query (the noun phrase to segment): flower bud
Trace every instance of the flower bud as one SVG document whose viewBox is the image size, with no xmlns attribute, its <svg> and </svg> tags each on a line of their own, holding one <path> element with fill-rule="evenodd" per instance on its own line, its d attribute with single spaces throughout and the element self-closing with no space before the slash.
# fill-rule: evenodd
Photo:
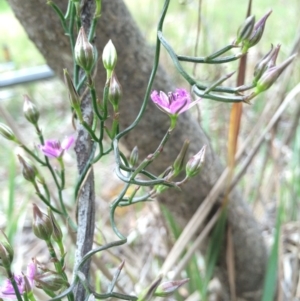
<svg viewBox="0 0 300 301">
<path fill-rule="evenodd" d="M 247 52 L 250 47 L 252 47 L 257 44 L 260 40 L 263 34 L 266 21 L 269 16 L 272 12 L 272 10 L 271 10 L 263 16 L 254 26 L 253 31 L 250 37 L 249 38 L 244 40 L 243 48 L 242 51 L 243 53 Z"/>
<path fill-rule="evenodd" d="M 31 102 L 29 97 L 26 95 L 23 96 L 24 99 L 23 112 L 26 119 L 31 123 L 35 125 L 37 124 L 39 117 L 39 112 L 36 106 Z"/>
<path fill-rule="evenodd" d="M 196 176 L 200 171 L 203 165 L 204 161 L 206 146 L 203 146 L 201 150 L 188 161 L 186 165 L 186 176 L 190 178 Z"/>
<path fill-rule="evenodd" d="M 27 161 L 20 155 L 18 155 L 19 162 L 21 163 L 22 167 L 22 172 L 23 176 L 26 180 L 30 182 L 34 182 L 36 177 L 38 173 L 37 169 L 33 164 L 28 161 Z"/>
<path fill-rule="evenodd" d="M 24 290 L 24 292 L 28 293 L 32 292 L 32 287 L 26 275 L 23 274 Z"/>
<path fill-rule="evenodd" d="M 182 147 L 180 152 L 174 162 L 172 168 L 173 166 L 173 176 L 177 176 L 181 171 L 183 167 L 184 163 L 184 162 L 189 145 L 189 140 L 185 140 L 185 141 Z"/>
<path fill-rule="evenodd" d="M 41 212 L 37 205 L 33 204 L 33 231 L 36 236 L 41 239 L 47 241 L 49 241 L 53 232 L 53 228 L 52 223 L 49 217 L 45 214 Z"/>
<path fill-rule="evenodd" d="M 276 60 L 280 49 L 280 45 L 277 45 L 273 50 L 273 47 L 255 67 L 254 72 L 254 76 L 253 83 L 256 85 L 258 81 L 267 70 L 276 66 Z"/>
<path fill-rule="evenodd" d="M 255 17 L 253 16 L 249 16 L 244 22 L 244 23 L 239 29 L 237 34 L 237 38 L 235 44 L 237 45 L 245 40 L 247 40 L 250 36 L 253 30 L 255 21 Z"/>
<path fill-rule="evenodd" d="M 12 130 L 6 125 L 2 123 L 0 123 L 0 135 L 1 135 L 5 138 L 12 141 L 17 141 L 17 140 Z"/>
<path fill-rule="evenodd" d="M 60 243 L 61 243 L 63 235 L 60 227 L 53 213 L 50 208 L 49 206 L 47 210 L 48 214 L 48 215 L 52 223 L 53 229 L 52 237 L 55 242 Z"/>
<path fill-rule="evenodd" d="M 81 27 L 77 38 L 74 50 L 74 54 L 76 63 L 88 73 L 90 72 L 93 66 L 94 62 L 94 50 L 92 45 L 88 40 L 85 32 L 83 27 Z"/>
<path fill-rule="evenodd" d="M 140 294 L 137 301 L 148 301 L 152 300 L 152 298 L 158 286 L 162 280 L 162 276 L 159 276 L 151 285 Z"/>
<path fill-rule="evenodd" d="M 274 67 L 275 65 L 276 67 L 276 62 L 278 55 L 278 54 L 280 50 L 281 45 L 279 43 L 275 48 L 273 52 L 271 53 L 270 58 L 268 62 L 268 63 L 267 67 L 270 68 Z"/>
<path fill-rule="evenodd" d="M 167 297 L 171 295 L 180 287 L 189 281 L 189 279 L 182 279 L 184 280 L 170 281 L 161 283 L 157 288 L 154 294 L 154 296 L 161 297 Z"/>
<path fill-rule="evenodd" d="M 137 164 L 139 156 L 138 148 L 139 147 L 135 146 L 132 151 L 130 156 L 129 161 L 130 165 L 133 166 Z"/>
<path fill-rule="evenodd" d="M 65 83 L 67 87 L 69 94 L 69 98 L 71 106 L 75 111 L 80 121 L 82 121 L 82 115 L 81 111 L 80 104 L 81 103 L 79 95 L 76 90 L 74 86 L 73 82 L 67 70 L 68 69 L 64 69 L 64 77 Z"/>
<path fill-rule="evenodd" d="M 267 70 L 269 61 L 270 61 L 274 52 L 273 45 L 271 45 L 271 49 L 256 65 L 254 69 L 254 76 L 253 83 L 256 83 L 265 71 Z"/>
<path fill-rule="evenodd" d="M 40 274 L 36 276 L 35 277 L 35 283 L 38 288 L 44 289 L 52 291 L 56 291 L 60 289 L 66 285 L 66 282 L 62 276 L 62 275 L 50 271 L 46 271 L 46 272 Z"/>
<path fill-rule="evenodd" d="M 0 266 L 3 266 L 6 270 L 10 270 L 11 264 L 13 260 L 14 254 L 14 253 L 13 249 L 9 242 L 7 237 L 1 229 L 0 232 Z"/>
<path fill-rule="evenodd" d="M 103 64 L 106 70 L 110 71 L 111 72 L 113 71 L 116 65 L 117 61 L 117 53 L 115 47 L 110 39 L 109 41 L 106 45 L 103 50 L 102 57 Z"/>
<path fill-rule="evenodd" d="M 170 181 L 174 175 L 174 172 L 173 167 L 169 166 L 160 176 L 159 174 L 159 178 L 163 179 L 167 181 Z M 169 189 L 169 186 L 162 184 L 157 184 L 159 185 L 155 185 L 153 189 L 155 190 L 157 194 L 159 194 L 163 192 L 168 189 Z"/>
<path fill-rule="evenodd" d="M 118 105 L 122 95 L 122 89 L 120 84 L 114 71 L 111 76 L 110 83 L 109 87 L 108 98 L 112 104 L 115 111 L 118 107 Z"/>
<path fill-rule="evenodd" d="M 279 65 L 268 69 L 267 70 L 258 81 L 254 92 L 257 95 L 262 92 L 270 88 L 277 79 L 281 74 L 293 60 L 295 58 L 296 54 L 294 54 L 286 60 Z"/>
</svg>

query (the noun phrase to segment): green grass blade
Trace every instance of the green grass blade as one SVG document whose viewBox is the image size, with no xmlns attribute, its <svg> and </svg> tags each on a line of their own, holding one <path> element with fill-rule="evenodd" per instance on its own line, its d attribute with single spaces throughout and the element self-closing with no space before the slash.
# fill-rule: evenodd
<svg viewBox="0 0 300 301">
<path fill-rule="evenodd" d="M 279 246 L 280 231 L 282 220 L 282 216 L 284 212 L 283 207 L 281 204 L 278 209 L 275 232 L 274 237 L 274 241 L 270 254 L 267 265 L 267 270 L 265 278 L 263 292 L 262 301 L 273 301 L 277 287 L 276 285 L 277 279 L 278 260 Z"/>
<path fill-rule="evenodd" d="M 204 286 L 206 289 L 205 293 L 203 297 L 206 298 L 203 300 L 206 300 L 207 296 L 207 290 L 209 282 L 213 276 L 217 260 L 220 254 L 222 243 L 223 245 L 224 236 L 226 227 L 227 213 L 227 208 L 224 208 L 221 213 L 219 218 L 213 231 L 206 254 L 206 266 L 205 281 L 206 285 Z"/>
</svg>

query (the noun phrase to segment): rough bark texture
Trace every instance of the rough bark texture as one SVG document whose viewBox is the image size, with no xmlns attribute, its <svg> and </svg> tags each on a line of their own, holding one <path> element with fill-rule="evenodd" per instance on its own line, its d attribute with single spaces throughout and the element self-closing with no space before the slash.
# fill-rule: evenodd
<svg viewBox="0 0 300 301">
<path fill-rule="evenodd" d="M 151 48 L 146 45 L 145 41 L 121 0 L 108 1 L 104 0 L 102 16 L 98 24 L 96 44 L 100 55 L 104 44 L 111 38 L 116 47 L 118 54 L 117 75 L 123 87 L 123 97 L 120 109 L 120 116 L 121 128 L 127 127 L 134 119 L 140 107 L 148 78 L 151 70 L 153 55 Z M 199 125 L 188 112 L 179 118 L 179 123 L 170 140 L 160 157 L 151 167 L 156 173 L 160 173 L 177 155 L 183 142 L 188 137 L 191 141 L 190 153 L 196 153 L 204 144 L 208 145 L 205 166 L 201 174 L 185 186 L 182 193 L 171 191 L 162 195 L 159 200 L 165 204 L 182 224 L 186 224 L 199 205 L 216 181 L 222 170 L 219 159 L 214 153 L 205 134 Z M 266 251 L 261 234 L 261 230 L 238 191 L 233 191 L 230 197 L 229 222 L 233 231 L 233 240 L 235 252 L 237 296 L 242 297 L 256 292 L 261 289 L 266 261 Z M 72 69 L 68 42 L 55 15 L 45 4 L 45 0 L 37 0 L 23 1 L 21 6 L 19 0 L 8 0 L 10 4 L 29 35 L 45 57 L 50 67 L 56 72 L 58 76 L 62 77 L 62 68 Z M 135 130 L 124 138 L 123 142 L 130 150 L 137 144 L 142 158 L 154 151 L 168 126 L 168 118 L 150 103 L 146 115 Z M 154 88 L 167 91 L 173 87 L 165 71 L 160 68 Z M 103 67 L 99 63 L 98 70 L 98 89 L 102 88 L 105 81 Z M 222 281 L 225 285 L 227 281 L 225 264 L 220 267 Z M 248 300 L 259 300 L 256 296 L 244 298 Z"/>
<path fill-rule="evenodd" d="M 95 196 L 94 173 L 92 167 L 81 188 L 79 195 L 77 207 L 77 222 L 78 226 L 75 259 L 75 268 L 77 271 L 77 267 L 80 263 L 84 255 L 90 251 L 93 247 L 95 222 Z M 77 125 L 77 136 L 75 150 L 77 158 L 78 171 L 80 175 L 89 159 L 93 148 L 93 143 L 88 132 L 80 125 Z M 90 27 L 94 9 L 93 1 L 86 1 L 81 10 L 81 17 L 82 25 L 87 33 Z M 93 121 L 93 111 L 90 94 L 88 92 L 81 102 L 81 109 L 83 118 L 88 125 L 91 126 Z M 76 301 L 86 300 L 86 291 L 83 285 L 79 282 L 75 288 L 74 293 Z M 90 264 L 90 259 L 81 267 L 81 271 L 87 279 L 89 278 Z M 82 77 L 84 74 L 82 71 L 81 73 Z"/>
</svg>

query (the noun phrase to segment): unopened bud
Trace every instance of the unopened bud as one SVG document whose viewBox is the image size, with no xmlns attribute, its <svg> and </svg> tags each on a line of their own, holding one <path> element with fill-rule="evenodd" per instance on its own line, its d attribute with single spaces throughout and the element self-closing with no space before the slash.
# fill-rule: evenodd
<svg viewBox="0 0 300 301">
<path fill-rule="evenodd" d="M 35 125 L 37 124 L 39 117 L 39 112 L 36 106 L 31 102 L 29 97 L 27 96 L 29 95 L 24 95 L 23 97 L 24 99 L 23 112 L 26 119 L 31 123 Z"/>
<path fill-rule="evenodd" d="M 200 172 L 204 162 L 206 146 L 203 146 L 201 150 L 188 161 L 186 165 L 186 176 L 190 178 L 195 176 Z"/>
<path fill-rule="evenodd" d="M 52 223 L 53 229 L 52 237 L 55 242 L 60 243 L 61 243 L 63 235 L 60 227 L 53 213 L 50 208 L 49 206 L 47 211 L 48 213 L 48 215 Z"/>
<path fill-rule="evenodd" d="M 280 49 L 280 45 L 277 45 L 274 49 L 272 48 L 270 52 L 266 55 L 264 57 L 255 67 L 254 72 L 254 76 L 253 83 L 256 85 L 258 81 L 267 70 L 276 66 L 276 60 Z"/>
<path fill-rule="evenodd" d="M 1 135 L 5 138 L 12 141 L 16 141 L 17 143 L 17 140 L 12 130 L 6 125 L 2 123 L 0 123 L 0 135 Z"/>
<path fill-rule="evenodd" d="M 114 69 L 116 65 L 117 61 L 117 53 L 115 47 L 110 39 L 109 41 L 106 45 L 103 50 L 102 57 L 103 64 L 106 70 L 110 72 L 111 73 Z"/>
<path fill-rule="evenodd" d="M 137 301 L 148 301 L 152 300 L 152 298 L 158 286 L 162 280 L 162 276 L 159 276 L 151 285 L 140 294 Z"/>
<path fill-rule="evenodd" d="M 38 288 L 44 289 L 52 291 L 56 291 L 60 289 L 66 285 L 66 282 L 62 276 L 62 275 L 50 271 L 46 271 L 46 272 L 40 274 L 35 277 L 35 283 Z"/>
<path fill-rule="evenodd" d="M 122 94 L 122 89 L 120 84 L 114 71 L 111 76 L 109 88 L 108 97 L 114 108 L 114 110 L 117 110 L 119 102 L 121 98 Z"/>
<path fill-rule="evenodd" d="M 248 51 L 248 49 L 252 47 L 257 44 L 260 40 L 263 34 L 266 21 L 269 16 L 272 12 L 272 10 L 271 10 L 263 16 L 254 26 L 253 31 L 250 37 L 244 41 L 242 52 L 244 53 Z"/>
<path fill-rule="evenodd" d="M 189 279 L 182 279 L 184 280 L 170 281 L 161 283 L 157 288 L 154 294 L 154 296 L 161 297 L 166 297 L 170 296 L 180 287 L 189 281 Z"/>
<path fill-rule="evenodd" d="M 27 293 L 33 292 L 32 291 L 32 287 L 26 275 L 23 274 L 24 287 L 24 291 Z"/>
<path fill-rule="evenodd" d="M 258 81 L 254 92 L 257 95 L 262 92 L 270 88 L 281 74 L 293 60 L 295 58 L 296 54 L 293 55 L 279 65 L 268 69 L 267 70 Z"/>
<path fill-rule="evenodd" d="M 14 253 L 13 249 L 9 242 L 7 237 L 1 229 L 0 232 L 0 266 L 3 266 L 6 270 L 10 270 L 11 264 L 13 260 L 14 254 Z"/>
<path fill-rule="evenodd" d="M 159 177 L 159 178 L 167 180 L 171 180 L 174 174 L 174 172 L 173 167 L 169 166 Z M 159 194 L 163 192 L 169 188 L 167 185 L 161 184 L 159 184 L 154 186 L 154 190 Z"/>
<path fill-rule="evenodd" d="M 265 71 L 267 70 L 269 61 L 270 61 L 274 52 L 273 44 L 272 46 L 271 44 L 271 49 L 256 65 L 254 69 L 254 76 L 253 83 L 256 83 Z"/>
<path fill-rule="evenodd" d="M 79 31 L 74 50 L 74 54 L 76 63 L 88 73 L 90 72 L 93 66 L 94 62 L 94 50 L 92 45 L 88 40 L 85 32 L 83 27 L 81 27 Z"/>
<path fill-rule="evenodd" d="M 45 214 L 41 212 L 37 205 L 33 204 L 33 231 L 36 236 L 41 239 L 47 241 L 49 241 L 53 232 L 53 228 L 52 223 L 49 217 Z"/>
<path fill-rule="evenodd" d="M 249 16 L 244 22 L 244 23 L 239 29 L 237 34 L 237 38 L 235 44 L 237 45 L 245 40 L 249 38 L 253 30 L 255 21 L 255 17 L 253 16 Z"/>
<path fill-rule="evenodd" d="M 67 70 L 68 69 L 64 69 L 64 77 L 65 83 L 67 87 L 69 95 L 69 98 L 71 106 L 75 111 L 80 121 L 82 121 L 82 115 L 80 105 L 80 99 L 79 95 L 76 90 L 74 86 L 73 82 Z"/>
<path fill-rule="evenodd" d="M 37 169 L 32 163 L 27 160 L 26 160 L 20 155 L 18 155 L 19 162 L 21 163 L 22 167 L 22 172 L 23 176 L 26 180 L 30 182 L 34 182 L 36 177 L 38 173 Z"/>
<path fill-rule="evenodd" d="M 136 146 L 135 146 L 132 151 L 130 156 L 129 161 L 130 165 L 132 166 L 136 165 L 138 161 L 139 155 L 138 147 Z"/>
<path fill-rule="evenodd" d="M 177 176 L 181 171 L 183 168 L 186 155 L 189 145 L 190 141 L 189 140 L 185 140 L 185 141 L 180 151 L 180 152 L 174 162 L 172 168 L 173 166 L 173 177 Z"/>
<path fill-rule="evenodd" d="M 276 62 L 278 55 L 278 54 L 280 50 L 281 45 L 279 44 L 275 47 L 274 51 L 273 51 L 267 66 L 268 68 L 272 68 L 272 67 L 276 66 Z"/>
</svg>

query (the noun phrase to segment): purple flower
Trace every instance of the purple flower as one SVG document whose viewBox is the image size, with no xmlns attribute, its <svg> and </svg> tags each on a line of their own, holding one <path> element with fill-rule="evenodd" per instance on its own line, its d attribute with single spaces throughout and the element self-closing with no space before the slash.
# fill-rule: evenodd
<svg viewBox="0 0 300 301">
<path fill-rule="evenodd" d="M 197 100 L 192 102 L 190 94 L 184 89 L 176 89 L 176 91 L 174 92 L 169 92 L 167 96 L 162 90 L 159 94 L 155 89 L 151 94 L 151 98 L 152 100 L 158 108 L 169 115 L 178 115 L 184 112 L 189 109 L 193 106 L 199 103 L 200 99 Z"/>
<path fill-rule="evenodd" d="M 34 278 L 36 274 L 36 263 L 32 262 L 28 264 L 26 276 L 21 274 L 18 274 L 14 275 L 14 278 L 18 287 L 20 294 L 24 294 L 25 290 L 26 291 L 29 289 L 26 290 L 26 286 L 25 277 L 26 277 L 30 286 L 30 290 L 33 286 L 34 282 Z M 10 279 L 6 279 L 2 287 L 0 287 L 0 298 L 7 299 L 16 299 L 16 297 L 14 289 Z"/>
<path fill-rule="evenodd" d="M 66 137 L 60 144 L 60 141 L 56 140 L 46 140 L 44 145 L 39 145 L 39 149 L 43 152 L 45 156 L 47 156 L 51 158 L 59 158 L 63 155 L 64 151 L 68 150 L 72 145 L 74 142 L 74 137 L 72 136 L 68 137 Z"/>
</svg>

